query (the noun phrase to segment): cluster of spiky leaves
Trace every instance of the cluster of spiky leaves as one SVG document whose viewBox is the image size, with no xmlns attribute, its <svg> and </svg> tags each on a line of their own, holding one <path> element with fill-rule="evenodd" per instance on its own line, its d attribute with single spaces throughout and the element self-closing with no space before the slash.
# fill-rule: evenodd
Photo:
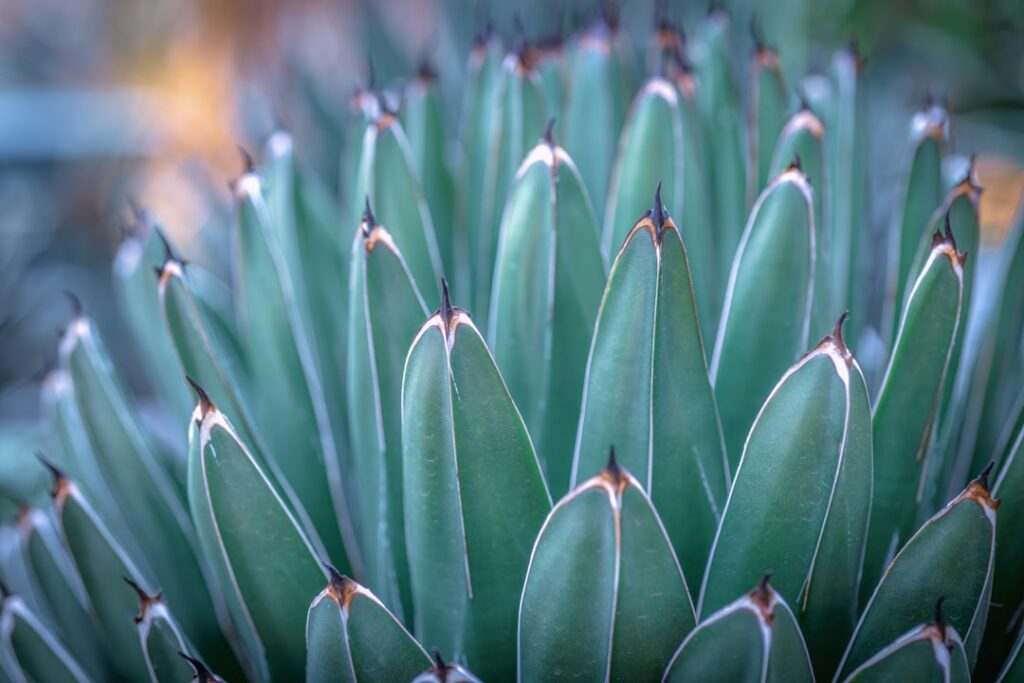
<svg viewBox="0 0 1024 683">
<path fill-rule="evenodd" d="M 1024 242 L 1020 223 L 989 266 L 994 303 L 972 308 L 980 192 L 971 173 L 950 183 L 942 174 L 949 125 L 942 109 L 931 106 L 912 120 L 884 290 L 863 283 L 865 256 L 883 248 L 865 243 L 857 55 L 841 51 L 795 110 L 773 49 L 759 45 L 740 89 L 726 43 L 728 16 L 715 10 L 686 42 L 670 24 L 660 25 L 645 50 L 654 75 L 638 84 L 632 49 L 613 22 L 599 21 L 560 47 L 518 47 L 506 56 L 494 36 L 480 38 L 469 59 L 458 161 L 450 171 L 438 90 L 428 69 L 404 86 L 397 113 L 368 89 L 353 96 L 340 209 L 296 162 L 290 136 L 277 132 L 266 144 L 265 163 L 235 181 L 231 286 L 177 255 L 145 212 L 114 263 L 120 302 L 160 408 L 154 419 L 128 396 L 93 323 L 77 305 L 60 342 L 59 364 L 45 383 L 47 494 L 38 495 L 38 469 L 7 473 L 2 491 L 22 508 L 3 533 L 0 671 L 9 681 L 197 680 L 312 681 L 636 680 L 725 681 L 1024 680 L 1024 531 L 1024 355 Z M 863 371 L 852 350 L 871 347 Z"/>
</svg>

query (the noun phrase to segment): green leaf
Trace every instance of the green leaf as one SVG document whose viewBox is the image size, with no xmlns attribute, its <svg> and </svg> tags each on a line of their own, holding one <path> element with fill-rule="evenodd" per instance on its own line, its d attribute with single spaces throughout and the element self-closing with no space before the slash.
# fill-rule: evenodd
<svg viewBox="0 0 1024 683">
<path fill-rule="evenodd" d="M 111 657 L 111 662 L 119 676 L 132 680 L 142 681 L 148 679 L 148 671 L 133 621 L 137 605 L 132 592 L 123 581 L 124 576 L 143 586 L 147 584 L 133 562 L 112 536 L 95 511 L 78 490 L 76 485 L 58 473 L 54 489 L 54 503 L 57 520 L 97 619 L 100 634 Z"/>
<path fill-rule="evenodd" d="M 971 679 L 963 644 L 956 630 L 940 622 L 927 624 L 913 628 L 875 654 L 846 678 L 844 683 L 877 683 L 914 680 L 930 683 L 968 683 Z"/>
<path fill-rule="evenodd" d="M 712 215 L 718 255 L 718 274 L 724 287 L 734 255 L 740 242 L 746 203 L 745 143 L 743 125 L 743 117 L 738 90 L 733 73 L 732 49 L 728 38 L 731 22 L 727 13 L 716 6 L 697 27 L 689 52 L 695 73 L 703 94 L 698 100 L 704 134 L 705 149 L 709 150 L 709 164 L 711 171 L 710 193 L 714 200 Z"/>
<path fill-rule="evenodd" d="M 941 107 L 934 105 L 915 114 L 910 123 L 908 144 L 903 165 L 900 199 L 902 205 L 897 215 L 898 222 L 891 234 L 889 279 L 883 323 L 891 328 L 890 339 L 896 333 L 913 286 L 911 266 L 920 241 L 928 235 L 927 227 L 933 213 L 942 201 L 942 184 L 941 165 L 949 132 L 948 115 Z"/>
<path fill-rule="evenodd" d="M 709 558 L 697 614 L 706 615 L 722 607 L 768 568 L 774 571 L 776 590 L 795 607 L 810 648 L 818 677 L 832 673 L 855 622 L 860 572 L 871 499 L 872 450 L 869 401 L 863 375 L 843 341 L 840 321 L 835 330 L 786 372 L 766 401 L 750 431 Z"/>
<path fill-rule="evenodd" d="M 754 204 L 732 266 L 710 369 L 710 377 L 715 388 L 731 470 L 736 470 L 747 433 L 759 409 L 780 377 L 809 345 L 812 312 L 819 303 L 815 292 L 817 236 L 813 219 L 813 194 L 807 179 L 798 167 L 792 166 L 772 181 Z"/>
<path fill-rule="evenodd" d="M 203 392 L 191 423 L 188 481 L 190 507 L 206 557 L 217 566 L 217 575 L 221 590 L 227 594 L 238 627 L 252 630 L 246 637 L 251 658 L 248 665 L 260 668 L 260 677 L 281 680 L 299 680 L 304 676 L 303 627 L 308 604 L 325 578 L 311 543 L 253 455 L 226 418 Z M 268 552 L 267 541 L 273 538 L 273 552 Z"/>
<path fill-rule="evenodd" d="M 489 341 L 513 399 L 522 411 L 543 463 L 550 488 L 558 495 L 568 491 L 572 452 L 584 378 L 587 351 L 606 274 L 601 255 L 593 210 L 574 162 L 552 140 L 546 140 L 533 149 L 518 171 L 505 211 L 490 310 Z"/>
<path fill-rule="evenodd" d="M 969 669 L 973 669 L 979 643 L 984 630 L 991 591 L 995 548 L 996 509 L 999 504 L 988 494 L 987 471 L 921 527 L 893 559 L 867 603 L 841 662 L 837 679 L 847 675 L 907 630 L 927 620 L 932 613 L 936 599 L 944 598 L 943 607 L 948 623 L 963 635 Z"/>
<path fill-rule="evenodd" d="M 771 171 L 771 162 L 776 143 L 785 124 L 788 107 L 788 99 L 777 51 L 769 46 L 759 44 L 751 63 L 750 119 L 752 124 L 749 130 L 750 164 L 750 182 L 748 197 L 756 197 L 767 185 L 773 175 Z"/>
<path fill-rule="evenodd" d="M 198 546 L 186 507 L 158 462 L 158 458 L 136 420 L 95 327 L 89 319 L 79 315 L 71 321 L 60 346 L 61 362 L 68 372 L 76 401 L 100 471 L 113 493 L 134 540 L 145 554 L 145 574 L 159 582 L 173 608 L 182 620 L 185 628 L 208 654 L 227 649 L 218 615 L 223 613 L 223 606 L 207 587 L 207 571 L 200 559 Z"/>
<path fill-rule="evenodd" d="M 699 626 L 686 637 L 673 657 L 662 680 L 676 682 L 696 680 L 712 682 L 787 683 L 791 681 L 814 681 L 807 650 L 795 617 L 783 597 L 768 585 L 767 574 L 760 584 L 751 591 L 702 620 Z"/>
<path fill-rule="evenodd" d="M 688 588 L 659 517 L 638 481 L 614 463 L 614 453 L 605 471 L 579 486 L 556 504 L 538 535 L 527 573 L 520 610 L 518 639 L 520 680 L 657 680 L 676 646 L 695 625 Z"/>
<path fill-rule="evenodd" d="M 546 104 L 548 117 L 559 119 L 563 116 L 563 106 L 564 94 L 567 87 L 568 71 L 561 38 L 556 37 L 540 42 L 532 47 L 532 57 L 541 85 L 543 99 Z"/>
<path fill-rule="evenodd" d="M 458 665 L 445 663 L 441 658 L 439 653 L 435 651 L 436 662 L 431 668 L 412 679 L 412 683 L 482 683 L 475 675 Z"/>
<path fill-rule="evenodd" d="M 299 258 L 292 228 L 289 241 L 280 226 L 275 228 L 257 175 L 246 173 L 236 184 L 237 220 L 235 273 L 247 359 L 253 382 L 257 418 L 269 443 L 270 454 L 308 513 L 330 558 L 347 570 L 350 553 L 357 550 L 353 533 L 348 524 L 339 462 L 310 335 L 301 313 L 304 309 L 303 292 L 289 276 L 289 265 L 284 247 L 289 242 Z"/>
<path fill-rule="evenodd" d="M 1019 683 L 1024 680 L 1024 646 L 1024 626 L 1018 630 L 1018 636 L 1008 657 L 1003 668 L 996 679 L 997 683 Z"/>
<path fill-rule="evenodd" d="M 444 272 L 451 274 L 455 272 L 453 237 L 454 181 L 446 159 L 447 133 L 437 75 L 425 64 L 404 89 L 401 113 L 402 124 L 408 140 L 414 167 L 418 176 L 422 180 L 424 195 L 430 211 Z"/>
<path fill-rule="evenodd" d="M 441 309 L 424 324 L 412 344 L 405 366 L 402 399 L 402 433 L 406 536 L 415 610 L 415 631 L 421 640 L 464 661 L 484 678 L 495 681 L 515 676 L 516 667 L 515 637 L 519 597 L 534 540 L 552 504 L 525 425 L 482 338 L 465 311 L 451 307 L 445 288 Z"/>
<path fill-rule="evenodd" d="M 135 619 L 138 636 L 142 644 L 145 660 L 152 683 L 171 683 L 190 679 L 193 669 L 180 654 L 189 651 L 186 637 L 169 611 L 160 594 L 151 595 L 135 584 L 129 581 L 139 598 L 139 612 Z"/>
<path fill-rule="evenodd" d="M 487 156 L 484 171 L 483 199 L 479 222 L 467 222 L 467 242 L 473 299 L 473 310 L 480 319 L 487 319 L 500 228 L 507 197 L 516 171 L 532 145 L 540 138 L 549 115 L 538 73 L 527 60 L 525 54 L 511 53 L 504 60 L 497 83 L 497 103 L 492 111 L 486 143 Z"/>
<path fill-rule="evenodd" d="M 404 623 L 412 623 L 412 600 L 406 551 L 402 489 L 401 399 L 402 373 L 408 349 L 428 312 L 401 251 L 386 228 L 377 222 L 368 207 L 352 246 L 349 294 L 349 334 L 347 368 L 347 402 L 351 431 L 354 472 L 359 490 L 356 526 L 364 556 L 368 584 Z"/>
<path fill-rule="evenodd" d="M 616 28 L 599 19 L 580 38 L 571 61 L 568 96 L 564 116 L 560 122 L 564 146 L 569 155 L 577 164 L 588 196 L 597 200 L 606 196 L 615 159 L 617 141 L 624 122 L 631 94 L 628 76 L 616 47 L 621 35 Z M 599 225 L 603 223 L 605 206 L 603 201 L 597 201 L 595 209 Z"/>
<path fill-rule="evenodd" d="M 961 321 L 964 258 L 951 235 L 936 233 L 927 260 L 909 296 L 893 350 L 873 411 L 873 439 L 877 447 L 874 471 L 873 499 L 862 586 L 862 602 L 894 553 L 912 533 L 934 430 L 934 421 L 939 405 L 953 347 Z"/>
<path fill-rule="evenodd" d="M 368 202 L 376 208 L 380 221 L 391 229 L 394 243 L 406 257 L 408 268 L 413 280 L 421 291 L 438 293 L 437 284 L 444 271 L 433 223 L 421 181 L 416 172 L 412 150 L 401 125 L 395 116 L 385 112 L 367 125 L 364 135 L 355 195 L 357 202 L 351 209 L 346 225 L 358 224 L 364 203 Z"/>
<path fill-rule="evenodd" d="M 430 664 L 430 657 L 381 601 L 367 589 L 331 569 L 329 583 L 313 600 L 309 607 L 305 630 L 306 640 L 306 683 L 354 683 L 380 681 L 409 681 Z"/>
<path fill-rule="evenodd" d="M 657 507 L 688 581 L 698 586 L 728 489 L 728 470 L 715 400 L 708 377 L 703 341 L 697 319 L 686 251 L 674 221 L 666 214 L 658 194 L 654 204 L 634 226 L 614 262 L 602 302 L 591 349 L 575 451 L 573 485 L 600 472 L 602 464 L 595 455 L 614 445 L 621 462 L 640 479 Z"/>
<path fill-rule="evenodd" d="M 187 387 L 181 380 L 182 372 L 175 355 L 172 341 L 160 311 L 158 287 L 153 275 L 153 269 L 161 266 L 169 255 L 169 248 L 162 240 L 160 228 L 150 216 L 144 212 L 137 217 L 135 232 L 119 246 L 113 265 L 115 291 L 120 309 L 135 342 L 134 346 L 143 358 L 142 368 L 164 406 L 177 424 L 183 425 L 188 418 L 192 407 Z"/>
<path fill-rule="evenodd" d="M 10 595 L 4 597 L 0 614 L 0 638 L 11 651 L 22 672 L 32 680 L 42 683 L 86 683 L 90 679 L 53 632 L 30 611 L 18 596 Z"/>
</svg>

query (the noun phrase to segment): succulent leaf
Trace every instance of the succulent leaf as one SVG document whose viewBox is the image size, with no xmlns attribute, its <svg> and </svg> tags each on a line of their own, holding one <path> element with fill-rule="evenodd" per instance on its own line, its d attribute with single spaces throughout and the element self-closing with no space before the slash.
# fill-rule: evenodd
<svg viewBox="0 0 1024 683">
<path fill-rule="evenodd" d="M 9 649 L 18 667 L 30 680 L 49 683 L 86 683 L 91 679 L 65 648 L 58 636 L 33 614 L 21 599 L 15 595 L 4 596 L 0 617 L 0 643 Z"/>
<path fill-rule="evenodd" d="M 751 77 L 750 106 L 748 117 L 749 129 L 750 162 L 748 169 L 751 179 L 748 190 L 748 198 L 753 199 L 765 188 L 772 177 L 771 164 L 776 143 L 785 125 L 788 99 L 777 51 L 768 46 L 759 44 L 751 63 Z"/>
<path fill-rule="evenodd" d="M 905 680 L 933 681 L 937 683 L 967 683 L 972 679 L 960 637 L 953 626 L 933 622 L 912 629 L 885 647 L 865 662 L 848 676 L 843 683 L 868 683 Z"/>
</svg>

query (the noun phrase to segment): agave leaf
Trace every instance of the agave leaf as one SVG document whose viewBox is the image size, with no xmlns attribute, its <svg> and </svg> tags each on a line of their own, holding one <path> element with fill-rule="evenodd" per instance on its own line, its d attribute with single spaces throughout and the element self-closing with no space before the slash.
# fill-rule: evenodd
<svg viewBox="0 0 1024 683">
<path fill-rule="evenodd" d="M 56 627 L 59 637 L 82 667 L 92 677 L 100 680 L 110 675 L 110 665 L 97 631 L 97 624 L 84 587 L 53 518 L 51 508 L 26 509 L 19 521 L 18 529 L 22 535 L 22 551 L 48 609 L 51 623 Z"/>
<path fill-rule="evenodd" d="M 289 276 L 289 266 L 284 245 L 292 241 L 295 259 L 299 259 L 293 227 L 290 240 L 283 239 L 281 226 L 274 229 L 258 176 L 246 173 L 235 185 L 238 213 L 236 244 L 236 289 L 240 294 L 248 364 L 252 374 L 254 394 L 258 396 L 256 416 L 265 427 L 271 455 L 291 487 L 302 501 L 330 558 L 348 568 L 348 557 L 357 550 L 345 513 L 347 508 L 341 484 L 340 465 L 312 345 L 301 312 L 304 308 L 301 291 Z M 276 187 L 284 191 L 286 184 Z"/>
<path fill-rule="evenodd" d="M 655 680 L 665 668 L 677 643 L 695 626 L 694 616 L 687 586 L 658 515 L 638 481 L 614 462 L 614 452 L 608 466 L 600 474 L 579 486 L 555 505 L 540 531 L 530 561 L 520 607 L 518 640 L 519 680 Z"/>
<path fill-rule="evenodd" d="M 747 433 L 760 407 L 779 378 L 808 346 L 812 311 L 820 305 L 815 288 L 817 264 L 817 233 L 814 221 L 812 190 L 800 168 L 794 164 L 770 182 L 753 207 L 733 262 L 710 368 L 710 377 L 715 388 L 731 470 L 736 470 Z"/>
<path fill-rule="evenodd" d="M 140 643 L 132 619 L 136 612 L 137 605 L 132 592 L 122 580 L 124 576 L 144 587 L 146 583 L 133 562 L 117 542 L 75 485 L 58 473 L 54 489 L 54 502 L 56 517 L 100 627 L 100 634 L 111 657 L 111 663 L 119 676 L 132 680 L 147 680 L 148 672 Z"/>
<path fill-rule="evenodd" d="M 426 643 L 459 657 L 490 681 L 510 678 L 516 670 L 515 634 L 519 595 L 534 539 L 552 505 L 524 423 L 481 336 L 465 311 L 451 307 L 445 287 L 441 309 L 424 324 L 413 342 L 405 366 L 402 399 L 402 437 L 407 543 L 415 609 L 416 634 Z"/>
<path fill-rule="evenodd" d="M 452 663 L 445 663 L 441 658 L 439 652 L 435 651 L 435 661 L 431 668 L 412 679 L 412 683 L 482 683 L 475 675 L 459 665 Z"/>
<path fill-rule="evenodd" d="M 139 597 L 139 612 L 134 618 L 146 663 L 152 683 L 169 683 L 188 680 L 191 676 L 192 669 L 179 653 L 189 651 L 186 638 L 164 602 L 160 593 L 153 595 L 148 593 L 139 586 L 129 582 Z"/>
<path fill-rule="evenodd" d="M 890 338 L 896 333 L 913 285 L 912 263 L 922 238 L 927 238 L 930 219 L 943 197 L 941 165 L 949 133 L 947 113 L 940 107 L 932 106 L 915 114 L 910 123 L 908 146 L 905 155 L 901 197 L 902 207 L 898 214 L 899 222 L 891 233 L 889 279 L 883 323 L 891 328 Z"/>
<path fill-rule="evenodd" d="M 137 424 L 95 328 L 89 319 L 79 315 L 72 320 L 61 342 L 61 361 L 72 383 L 75 399 L 103 477 L 107 481 L 135 541 L 145 553 L 146 563 L 165 591 L 169 602 L 181 617 L 187 631 L 211 653 L 227 648 L 218 616 L 224 609 L 208 586 L 206 569 L 200 559 L 197 543 L 187 510 L 164 471 L 159 468 L 157 458 L 144 433 Z"/>
<path fill-rule="evenodd" d="M 514 176 L 530 145 L 541 136 L 544 124 L 548 117 L 541 81 L 527 53 L 521 50 L 508 55 L 504 60 L 496 87 L 498 101 L 493 111 L 487 140 L 487 151 L 480 222 L 467 224 L 467 243 L 472 286 L 474 311 L 481 319 L 486 319 L 491 295 L 491 288 L 499 238 L 499 231 L 508 193 Z"/>
<path fill-rule="evenodd" d="M 415 170 L 423 185 L 424 195 L 430 211 L 444 272 L 455 273 L 452 230 L 453 222 L 454 182 L 446 157 L 446 128 L 437 75 L 425 63 L 404 89 L 401 115 L 402 125 L 408 140 Z"/>
<path fill-rule="evenodd" d="M 912 629 L 879 651 L 855 670 L 845 679 L 844 683 L 866 683 L 913 680 L 931 683 L 968 683 L 971 679 L 968 663 L 960 637 L 955 629 L 942 623 L 933 622 Z"/>
<path fill-rule="evenodd" d="M 786 122 L 788 99 L 778 54 L 772 47 L 759 44 L 751 62 L 751 87 L 748 120 L 749 145 L 750 151 L 748 198 L 751 202 L 767 185 L 773 175 L 771 165 L 775 145 Z"/>
<path fill-rule="evenodd" d="M 745 147 L 742 111 L 733 69 L 732 51 L 728 39 L 731 22 L 727 12 L 716 6 L 697 27 L 689 53 L 703 95 L 698 101 L 704 133 L 705 148 L 710 151 L 708 159 L 711 171 L 711 194 L 714 198 L 713 215 L 718 256 L 718 273 L 724 285 L 742 234 L 746 192 Z"/>
<path fill-rule="evenodd" d="M 4 596 L 0 616 L 0 640 L 12 653 L 17 665 L 29 679 L 43 683 L 85 683 L 90 680 L 86 673 L 65 648 L 56 634 L 34 615 L 17 595 Z"/>
<path fill-rule="evenodd" d="M 1024 646 L 1024 628 L 1020 628 L 1015 642 L 1003 668 L 996 679 L 997 683 L 1019 683 L 1024 680 Z"/>
<path fill-rule="evenodd" d="M 367 589 L 329 567 L 329 583 L 313 600 L 309 607 L 306 624 L 306 683 L 350 683 L 410 680 L 430 662 L 429 656 L 381 601 Z"/>
<path fill-rule="evenodd" d="M 563 149 L 547 138 L 535 147 L 519 169 L 509 197 L 503 223 L 490 310 L 489 342 L 513 398 L 522 411 L 544 466 L 550 488 L 558 494 L 568 491 L 576 420 L 579 414 L 589 336 L 597 314 L 600 292 L 606 276 L 593 211 L 576 166 Z"/>
<path fill-rule="evenodd" d="M 979 662 L 979 675 L 987 671 L 987 678 L 992 676 L 1014 646 L 1017 616 L 1024 603 L 1024 586 L 1020 580 L 1024 572 L 1024 488 L 1024 429 L 1019 429 L 1010 451 L 999 467 L 999 473 L 992 493 L 999 501 L 1002 512 L 996 532 L 996 545 L 998 549 L 994 569 L 991 604 Z"/>
<path fill-rule="evenodd" d="M 402 494 L 401 395 L 402 374 L 406 352 L 428 312 L 401 251 L 386 228 L 377 222 L 368 206 L 352 246 L 350 274 L 349 333 L 347 368 L 347 401 L 354 459 L 354 471 L 360 492 L 356 525 L 364 555 L 368 583 L 403 621 L 412 623 L 412 600 L 406 551 Z"/>
<path fill-rule="evenodd" d="M 969 671 L 973 668 L 985 623 L 991 591 L 995 549 L 996 501 L 989 494 L 986 471 L 917 531 L 890 563 L 864 608 L 836 675 L 836 680 L 840 680 L 910 628 L 925 621 L 932 612 L 936 599 L 943 598 L 943 610 L 950 624 L 963 636 Z"/>
<path fill-rule="evenodd" d="M 925 264 L 909 296 L 893 350 L 873 411 L 873 439 L 877 447 L 874 470 L 873 502 L 862 584 L 862 600 L 874 585 L 888 561 L 913 530 L 917 505 L 923 493 L 923 478 L 931 445 L 935 416 L 938 409 L 953 347 L 960 324 L 964 258 L 951 234 L 943 235 L 937 232 Z"/>
<path fill-rule="evenodd" d="M 324 577 L 316 554 L 304 532 L 246 444 L 205 393 L 200 393 L 200 401 L 191 420 L 188 487 L 190 507 L 206 557 L 216 566 L 221 590 L 229 594 L 228 601 L 239 629 L 249 630 L 244 637 L 251 656 L 250 666 L 260 667 L 260 677 L 295 681 L 304 676 L 303 631 L 306 609 Z M 267 554 L 267 539 L 274 539 L 274 552 Z"/>
<path fill-rule="evenodd" d="M 497 115 L 500 91 L 499 86 L 502 58 L 500 41 L 492 35 L 488 34 L 477 38 L 470 54 L 467 70 L 460 136 L 461 154 L 458 171 L 453 254 L 457 267 L 453 274 L 456 291 L 470 291 L 478 280 L 477 267 L 473 260 L 477 251 L 470 245 L 470 236 L 476 234 L 484 220 L 485 199 L 487 184 L 486 173 L 493 151 L 491 144 L 491 127 Z"/>
<path fill-rule="evenodd" d="M 115 291 L 121 311 L 135 341 L 135 347 L 143 357 L 143 369 L 164 406 L 177 424 L 184 424 L 191 410 L 191 401 L 186 385 L 181 381 L 182 371 L 176 360 L 173 344 L 160 312 L 158 287 L 153 275 L 153 268 L 161 266 L 169 255 L 169 249 L 162 239 L 160 228 L 150 216 L 143 212 L 136 222 L 135 232 L 124 241 L 119 248 L 113 264 Z"/>
<path fill-rule="evenodd" d="M 843 341 L 840 321 L 835 330 L 786 372 L 766 401 L 750 431 L 705 571 L 698 614 L 707 615 L 723 606 L 770 565 L 775 572 L 775 588 L 797 611 L 819 676 L 833 671 L 856 619 L 858 578 L 861 566 L 871 498 L 872 453 L 869 400 L 862 373 Z"/>
<path fill-rule="evenodd" d="M 779 683 L 793 681 L 814 681 L 807 649 L 793 613 L 781 595 L 768 584 L 769 574 L 753 590 L 707 617 L 682 642 L 665 671 L 663 681 L 703 681 Z"/>
<path fill-rule="evenodd" d="M 370 203 L 377 208 L 380 221 L 391 228 L 394 242 L 407 258 L 407 268 L 420 291 L 437 292 L 437 283 L 443 273 L 443 266 L 432 219 L 421 181 L 416 172 L 413 153 L 403 129 L 396 116 L 384 111 L 367 126 L 363 137 L 361 158 L 356 183 L 355 197 Z M 350 211 L 348 226 L 359 222 L 363 204 L 358 203 Z"/>
<path fill-rule="evenodd" d="M 574 460 L 573 485 L 600 472 L 602 464 L 593 456 L 614 444 L 621 462 L 640 479 L 657 507 L 688 581 L 699 584 L 728 487 L 728 470 L 717 409 L 708 376 L 702 336 L 697 321 L 686 251 L 676 226 L 656 194 L 654 206 L 633 227 L 613 265 L 595 329 L 589 360 Z"/>
<path fill-rule="evenodd" d="M 620 37 L 618 29 L 602 19 L 593 23 L 580 38 L 576 46 L 570 68 L 569 89 L 564 118 L 561 122 L 562 137 L 566 151 L 576 162 L 588 195 L 596 200 L 606 196 L 615 159 L 617 141 L 624 122 L 630 96 L 628 76 L 614 46 Z M 595 209 L 599 226 L 603 224 L 605 206 L 603 201 L 597 201 Z"/>
<path fill-rule="evenodd" d="M 370 87 L 358 87 L 353 90 L 347 100 L 342 125 L 342 145 L 340 157 L 339 182 L 339 215 L 346 219 L 354 213 L 356 207 L 361 205 L 363 198 L 356 195 L 363 137 L 367 126 L 379 116 L 381 107 L 379 93 L 374 91 L 371 82 Z"/>
</svg>

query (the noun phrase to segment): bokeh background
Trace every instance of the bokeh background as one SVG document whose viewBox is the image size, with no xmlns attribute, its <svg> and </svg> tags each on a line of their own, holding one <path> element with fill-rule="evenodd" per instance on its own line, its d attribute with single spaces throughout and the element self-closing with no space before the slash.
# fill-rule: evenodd
<svg viewBox="0 0 1024 683">
<path fill-rule="evenodd" d="M 345 199 L 339 176 L 345 114 L 355 88 L 398 86 L 427 61 L 438 73 L 455 141 L 465 60 L 475 34 L 490 26 L 509 43 L 517 37 L 537 41 L 566 36 L 598 12 L 615 12 L 636 49 L 638 68 L 657 15 L 687 28 L 707 11 L 707 4 L 626 0 L 614 5 L 596 1 L 339 0 L 0 0 L 0 421 L 6 436 L 35 429 L 40 379 L 56 360 L 57 332 L 70 318 L 66 290 L 80 296 L 141 403 L 147 393 L 111 292 L 111 263 L 136 206 L 155 214 L 190 260 L 223 269 L 231 217 L 227 183 L 242 172 L 239 145 L 258 153 L 270 132 L 282 126 L 296 137 L 298 158 L 336 199 Z M 952 112 L 953 151 L 962 156 L 977 154 L 982 200 L 983 241 L 987 249 L 999 243 L 1015 209 L 1024 179 L 1024 2 L 1013 0 L 779 0 L 764 3 L 726 0 L 742 66 L 753 49 L 750 27 L 755 24 L 780 53 L 789 84 L 825 67 L 833 50 L 854 40 L 862 56 L 870 179 L 866 231 L 875 236 L 888 229 L 892 195 L 910 114 L 929 98 L 942 102 Z"/>
</svg>

